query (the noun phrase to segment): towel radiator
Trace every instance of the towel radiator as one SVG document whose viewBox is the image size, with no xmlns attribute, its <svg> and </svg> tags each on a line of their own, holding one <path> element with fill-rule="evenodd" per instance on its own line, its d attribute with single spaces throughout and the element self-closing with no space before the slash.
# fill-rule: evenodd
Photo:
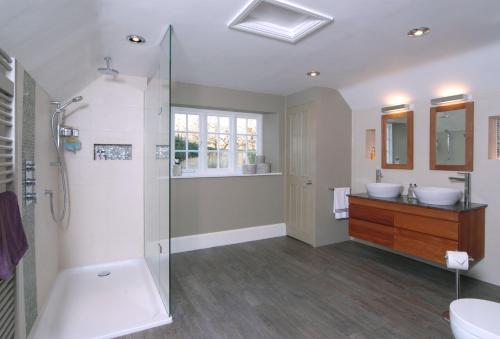
<svg viewBox="0 0 500 339">
<path fill-rule="evenodd" d="M 0 47 L 0 192 L 8 190 L 15 191 L 14 181 L 15 165 L 15 128 L 14 124 L 15 100 L 14 96 L 15 92 L 15 64 L 13 59 L 5 52 Z M 15 276 L 10 279 L 5 281 L 0 281 L 0 338 L 11 339 L 15 337 L 16 291 L 16 281 Z"/>
</svg>

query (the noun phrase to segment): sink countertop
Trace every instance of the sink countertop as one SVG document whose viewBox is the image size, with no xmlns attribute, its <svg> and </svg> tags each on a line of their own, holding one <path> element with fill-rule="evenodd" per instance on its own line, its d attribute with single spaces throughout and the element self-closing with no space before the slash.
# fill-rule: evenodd
<svg viewBox="0 0 500 339">
<path fill-rule="evenodd" d="M 370 196 L 368 193 L 362 193 L 358 194 L 350 194 L 349 196 L 357 198 L 368 199 L 388 202 L 400 204 L 420 207 L 437 209 L 456 212 L 462 212 L 476 209 L 485 208 L 489 205 L 478 203 L 473 203 L 469 206 L 465 207 L 462 201 L 460 201 L 453 205 L 434 205 L 426 204 L 422 203 L 417 200 L 408 200 L 406 195 L 402 195 L 398 197 L 394 198 L 382 198 Z"/>
</svg>

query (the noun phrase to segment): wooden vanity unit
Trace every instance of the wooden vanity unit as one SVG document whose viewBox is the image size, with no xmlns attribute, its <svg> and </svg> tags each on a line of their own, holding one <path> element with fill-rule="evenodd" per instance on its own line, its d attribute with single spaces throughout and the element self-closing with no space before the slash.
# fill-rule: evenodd
<svg viewBox="0 0 500 339">
<path fill-rule="evenodd" d="M 378 198 L 370 197 L 366 194 L 354 194 L 349 196 L 349 232 L 350 236 L 390 248 L 400 252 L 425 259 L 440 264 L 445 264 L 445 251 L 450 250 L 466 251 L 473 258 L 476 263 L 484 257 L 485 229 L 485 204 L 472 204 L 466 208 L 461 202 L 451 206 L 441 206 L 421 204 L 417 202 L 408 201 L 405 196 L 394 198 Z"/>
</svg>

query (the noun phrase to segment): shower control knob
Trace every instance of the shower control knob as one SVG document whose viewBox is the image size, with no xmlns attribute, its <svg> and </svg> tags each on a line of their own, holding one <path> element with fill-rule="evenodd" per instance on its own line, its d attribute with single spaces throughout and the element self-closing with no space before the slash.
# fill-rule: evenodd
<svg viewBox="0 0 500 339">
<path fill-rule="evenodd" d="M 25 170 L 34 170 L 36 166 L 35 165 L 34 161 L 26 161 L 25 164 Z"/>
<path fill-rule="evenodd" d="M 26 179 L 22 182 L 26 185 L 35 185 L 36 183 L 36 179 L 26 178 L 28 179 Z"/>
<path fill-rule="evenodd" d="M 37 194 L 35 193 L 25 193 L 24 197 L 26 202 L 31 203 L 31 202 L 35 202 L 36 204 L 37 200 Z"/>
</svg>

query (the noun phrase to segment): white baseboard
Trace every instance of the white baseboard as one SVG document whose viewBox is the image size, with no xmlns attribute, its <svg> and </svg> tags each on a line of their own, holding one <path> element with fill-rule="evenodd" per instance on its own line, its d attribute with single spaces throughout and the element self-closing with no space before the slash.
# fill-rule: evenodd
<svg viewBox="0 0 500 339">
<path fill-rule="evenodd" d="M 177 253 L 220 246 L 253 241 L 276 237 L 285 236 L 286 234 L 286 225 L 283 223 L 270 225 L 243 228 L 232 230 L 209 233 L 172 238 L 171 244 L 172 246 L 171 253 Z"/>
</svg>

